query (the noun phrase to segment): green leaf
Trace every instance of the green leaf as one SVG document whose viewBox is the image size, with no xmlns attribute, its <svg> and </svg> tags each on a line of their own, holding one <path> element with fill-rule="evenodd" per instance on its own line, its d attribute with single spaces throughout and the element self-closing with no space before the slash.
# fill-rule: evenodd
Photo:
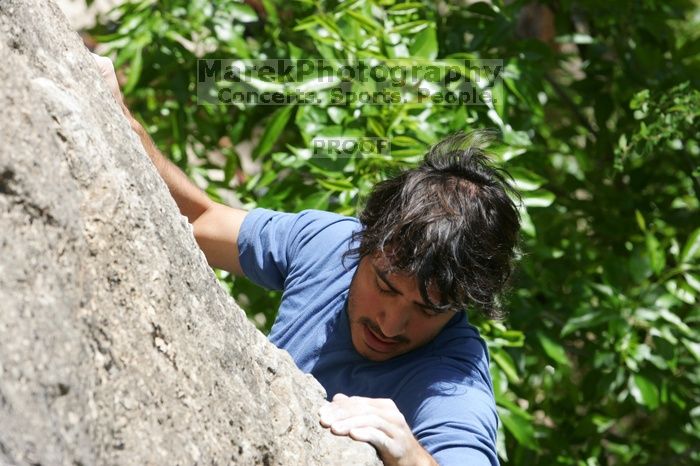
<svg viewBox="0 0 700 466">
<path fill-rule="evenodd" d="M 351 17 L 373 31 L 377 31 L 383 29 L 383 26 L 373 19 L 351 10 L 346 10 L 344 13 Z"/>
<path fill-rule="evenodd" d="M 648 407 L 649 409 L 654 410 L 658 408 L 659 404 L 659 389 L 652 381 L 640 374 L 634 374 L 629 380 L 629 387 L 630 393 L 637 402 Z"/>
<path fill-rule="evenodd" d="M 639 210 L 635 210 L 635 217 L 638 225 L 641 231 L 646 232 L 646 221 L 643 216 L 643 215 Z"/>
<path fill-rule="evenodd" d="M 138 83 L 141 76 L 143 63 L 143 48 L 139 48 L 135 50 L 135 51 L 131 61 L 129 72 L 128 79 L 124 87 L 123 91 L 125 95 L 131 94 L 134 89 Z"/>
<path fill-rule="evenodd" d="M 509 381 L 513 383 L 517 383 L 520 381 L 515 364 L 509 354 L 504 350 L 500 348 L 493 348 L 492 350 L 491 357 L 498 365 L 503 371 L 506 375 Z"/>
<path fill-rule="evenodd" d="M 529 208 L 532 207 L 549 207 L 553 203 L 556 198 L 554 194 L 546 190 L 542 189 L 539 189 L 535 191 L 527 191 L 521 193 L 524 205 Z"/>
<path fill-rule="evenodd" d="M 562 345 L 551 339 L 542 332 L 537 332 L 537 337 L 545 352 L 549 357 L 563 366 L 569 366 L 570 364 L 565 351 Z"/>
<path fill-rule="evenodd" d="M 266 12 L 267 16 L 266 22 L 276 24 L 280 22 L 279 21 L 279 15 L 278 17 L 277 7 L 276 3 L 272 0 L 262 0 L 265 12 Z"/>
<path fill-rule="evenodd" d="M 537 445 L 534 428 L 531 417 L 521 409 L 512 403 L 506 408 L 497 405 L 497 409 L 500 419 L 509 433 L 511 433 L 518 443 L 525 447 L 533 450 L 537 449 Z"/>
<path fill-rule="evenodd" d="M 409 49 L 412 57 L 414 57 L 432 60 L 436 59 L 438 54 L 438 46 L 435 26 L 431 26 L 416 35 Z"/>
<path fill-rule="evenodd" d="M 691 288 L 700 293 L 700 277 L 690 273 L 684 273 L 683 276 L 686 282 L 689 286 Z"/>
<path fill-rule="evenodd" d="M 527 149 L 523 148 L 519 148 L 513 147 L 506 145 L 499 145 L 491 148 L 492 153 L 498 158 L 501 163 L 509 161 L 527 152 Z"/>
<path fill-rule="evenodd" d="M 273 147 L 275 143 L 284 129 L 295 106 L 285 106 L 277 110 L 269 121 L 258 144 L 253 152 L 253 157 L 256 158 L 266 155 Z"/>
<path fill-rule="evenodd" d="M 521 228 L 524 233 L 531 237 L 536 237 L 536 228 L 526 208 L 524 207 L 519 208 L 519 212 L 521 220 Z"/>
<path fill-rule="evenodd" d="M 343 34 L 341 30 L 340 30 L 338 26 L 332 18 L 325 14 L 316 14 L 315 17 L 317 22 L 332 35 L 333 35 L 337 38 L 342 38 Z"/>
<path fill-rule="evenodd" d="M 318 25 L 318 21 L 315 16 L 311 16 L 300 21 L 297 24 L 291 31 L 298 32 L 304 31 L 314 27 Z"/>
<path fill-rule="evenodd" d="M 431 22 L 424 20 L 418 20 L 409 22 L 396 26 L 390 31 L 391 33 L 414 34 L 419 32 L 431 26 Z"/>
<path fill-rule="evenodd" d="M 334 106 L 328 108 L 327 112 L 332 121 L 337 125 L 339 125 L 348 117 L 348 112 L 345 108 Z"/>
<path fill-rule="evenodd" d="M 509 167 L 508 171 L 514 179 L 515 188 L 521 191 L 533 191 L 541 187 L 546 181 L 544 178 L 529 170 L 521 167 Z"/>
<path fill-rule="evenodd" d="M 331 191 L 337 191 L 341 192 L 354 190 L 356 188 L 349 181 L 337 179 L 322 179 L 320 178 L 316 181 L 323 187 Z"/>
<path fill-rule="evenodd" d="M 290 83 L 285 85 L 285 93 L 291 93 L 295 92 L 302 93 L 308 93 L 312 91 L 320 91 L 336 87 L 341 81 L 338 77 L 319 76 L 321 77 L 312 78 L 303 82 Z"/>
<path fill-rule="evenodd" d="M 403 147 L 424 147 L 423 143 L 411 137 L 407 136 L 399 135 L 400 136 L 395 136 L 391 138 L 391 143 L 396 146 Z"/>
<path fill-rule="evenodd" d="M 697 361 L 700 362 L 700 343 L 686 339 L 681 340 L 684 345 Z"/>
<path fill-rule="evenodd" d="M 228 185 L 232 179 L 236 172 L 239 167 L 238 161 L 238 157 L 233 149 L 231 149 L 231 153 L 227 154 L 226 162 L 224 168 L 224 184 Z"/>
<path fill-rule="evenodd" d="M 417 11 L 425 7 L 425 5 L 419 2 L 409 2 L 405 3 L 402 3 L 391 6 L 387 11 L 391 14 L 409 14 Z"/>
<path fill-rule="evenodd" d="M 523 147 L 528 147 L 532 145 L 532 143 L 529 137 L 526 132 L 522 131 L 517 131 L 509 130 L 507 126 L 504 132 L 504 143 L 512 146 Z"/>
<path fill-rule="evenodd" d="M 255 11 L 249 5 L 242 3 L 233 2 L 229 2 L 225 5 L 232 10 L 233 14 L 233 18 L 237 21 L 243 23 L 249 23 L 258 21 L 258 17 Z"/>
<path fill-rule="evenodd" d="M 680 300 L 688 304 L 693 305 L 695 304 L 695 294 L 693 289 L 685 283 L 674 280 L 668 280 L 665 284 L 667 290 L 674 296 Z"/>
<path fill-rule="evenodd" d="M 651 267 L 655 274 L 659 275 L 663 271 L 666 262 L 665 257 L 665 251 L 660 246 L 659 242 L 653 234 L 649 232 L 645 237 L 647 253 L 649 258 Z"/>
<path fill-rule="evenodd" d="M 315 193 L 310 196 L 306 197 L 299 206 L 299 210 L 311 209 L 322 210 L 327 209 L 329 199 L 331 195 L 331 191 L 321 191 Z"/>
<path fill-rule="evenodd" d="M 601 311 L 594 311 L 569 319 L 562 329 L 560 336 L 564 337 L 576 331 L 595 327 L 604 323 L 612 319 L 614 317 L 609 313 L 605 313 Z"/>
<path fill-rule="evenodd" d="M 508 117 L 506 114 L 506 92 L 505 88 L 503 84 L 503 80 L 497 80 L 494 84 L 491 90 L 491 97 L 494 109 L 500 117 L 501 121 L 506 122 L 508 121 Z"/>
<path fill-rule="evenodd" d="M 697 257 L 700 252 L 700 227 L 691 233 L 683 248 L 681 252 L 680 259 L 681 262 L 686 263 L 690 262 Z"/>
<path fill-rule="evenodd" d="M 693 330 L 676 314 L 667 309 L 660 309 L 657 314 L 661 318 L 667 322 L 675 326 L 676 329 L 684 334 L 689 336 L 694 334 Z"/>
<path fill-rule="evenodd" d="M 383 137 L 386 135 L 383 125 L 376 119 L 374 118 L 368 118 L 368 119 L 367 123 L 369 128 L 376 136 Z"/>
</svg>

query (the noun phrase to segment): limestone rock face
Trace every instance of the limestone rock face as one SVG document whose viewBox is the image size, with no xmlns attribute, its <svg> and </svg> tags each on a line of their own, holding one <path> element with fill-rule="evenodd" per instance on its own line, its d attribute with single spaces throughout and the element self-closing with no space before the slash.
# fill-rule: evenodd
<svg viewBox="0 0 700 466">
<path fill-rule="evenodd" d="M 380 464 L 372 447 L 330 434 L 318 425 L 317 411 L 325 401 L 319 383 L 298 371 L 289 356 L 268 343 L 218 283 L 194 241 L 192 233 L 102 81 L 89 54 L 51 0 L 0 0 L 0 267 L 0 464 L 84 465 L 209 464 L 273 465 Z"/>
</svg>

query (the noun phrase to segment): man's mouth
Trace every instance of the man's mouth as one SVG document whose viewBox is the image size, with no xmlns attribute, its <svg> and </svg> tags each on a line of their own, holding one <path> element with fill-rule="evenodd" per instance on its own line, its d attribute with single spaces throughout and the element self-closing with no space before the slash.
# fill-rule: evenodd
<svg viewBox="0 0 700 466">
<path fill-rule="evenodd" d="M 377 335 L 370 327 L 367 323 L 363 323 L 363 338 L 367 346 L 374 351 L 380 353 L 389 353 L 394 351 L 399 346 L 400 342 Z"/>
</svg>

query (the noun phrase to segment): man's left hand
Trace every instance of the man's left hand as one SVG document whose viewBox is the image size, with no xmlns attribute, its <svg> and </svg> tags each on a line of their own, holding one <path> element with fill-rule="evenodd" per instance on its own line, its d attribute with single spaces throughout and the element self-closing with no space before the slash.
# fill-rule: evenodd
<svg viewBox="0 0 700 466">
<path fill-rule="evenodd" d="M 321 425 L 330 429 L 333 434 L 341 436 L 348 436 L 355 440 L 369 443 L 375 447 L 381 459 L 386 466 L 399 466 L 438 465 L 427 451 L 423 449 L 413 435 L 405 419 L 393 401 L 389 399 L 376 399 L 353 396 L 349 397 L 342 394 L 336 394 L 331 403 L 322 407 L 319 413 L 321 417 Z"/>
</svg>

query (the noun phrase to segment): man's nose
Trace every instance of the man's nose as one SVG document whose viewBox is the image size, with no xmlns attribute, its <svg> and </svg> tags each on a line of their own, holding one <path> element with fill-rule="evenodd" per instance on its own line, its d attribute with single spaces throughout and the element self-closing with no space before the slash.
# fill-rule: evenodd
<svg viewBox="0 0 700 466">
<path fill-rule="evenodd" d="M 410 314 L 406 310 L 399 307 L 388 307 L 380 316 L 380 320 L 378 323 L 383 335 L 389 338 L 400 336 L 405 332 L 408 322 Z"/>
</svg>

